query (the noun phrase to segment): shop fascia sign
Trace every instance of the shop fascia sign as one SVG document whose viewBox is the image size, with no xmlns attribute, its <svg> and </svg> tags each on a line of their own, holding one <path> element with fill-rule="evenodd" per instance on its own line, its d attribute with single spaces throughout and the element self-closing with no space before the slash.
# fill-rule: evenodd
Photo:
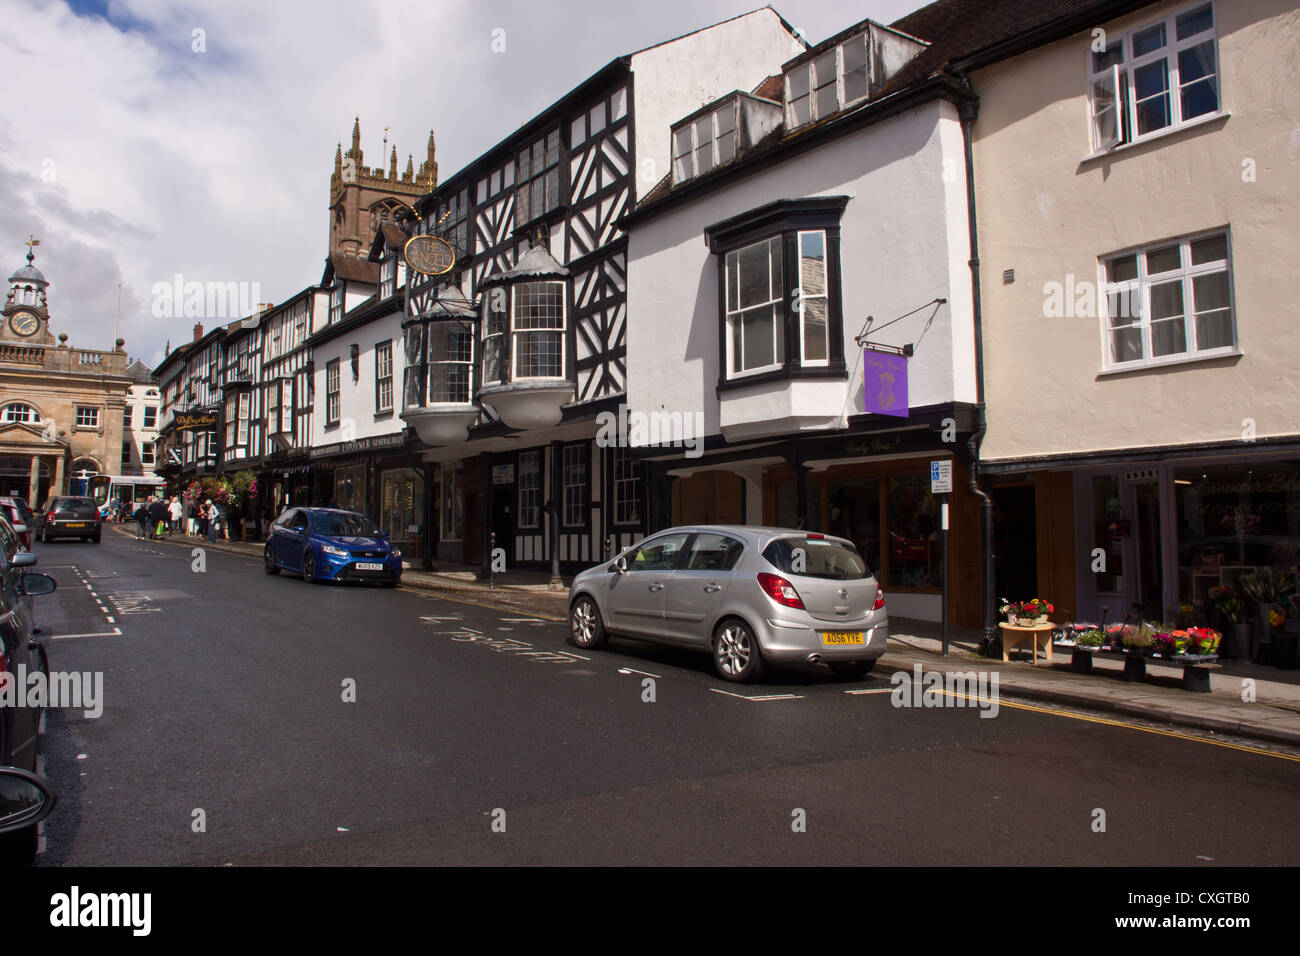
<svg viewBox="0 0 1300 956">
<path fill-rule="evenodd" d="M 309 457 L 313 459 L 338 455 L 353 454 L 404 446 L 406 438 L 401 434 L 379 436 L 312 448 L 309 453 Z"/>
<path fill-rule="evenodd" d="M 176 431 L 190 431 L 211 430 L 216 428 L 218 422 L 219 412 L 215 409 L 201 409 L 196 410 L 176 412 L 173 417 L 173 426 Z"/>
</svg>

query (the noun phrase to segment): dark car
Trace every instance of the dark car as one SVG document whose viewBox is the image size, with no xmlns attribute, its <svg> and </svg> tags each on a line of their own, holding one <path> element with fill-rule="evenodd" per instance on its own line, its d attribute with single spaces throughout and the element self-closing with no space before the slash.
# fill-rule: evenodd
<svg viewBox="0 0 1300 956">
<path fill-rule="evenodd" d="M 101 542 L 102 520 L 94 499 L 88 497 L 66 496 L 53 496 L 47 502 L 42 514 L 40 540 L 45 543 L 60 538 L 74 537 L 86 541 Z"/>
<path fill-rule="evenodd" d="M 393 547 L 386 532 L 376 527 L 369 517 L 359 513 L 328 508 L 289 508 L 274 522 L 264 549 L 265 573 L 274 575 L 284 570 L 300 573 L 305 581 L 312 583 L 327 581 L 377 581 L 391 588 L 399 584 L 402 571 L 402 552 Z"/>
<path fill-rule="evenodd" d="M 0 497 L 0 514 L 7 518 L 17 535 L 21 547 L 27 550 L 31 550 L 34 537 L 35 516 L 24 499 L 16 497 Z"/>
<path fill-rule="evenodd" d="M 14 706 L 0 706 L 0 766 L 13 767 L 31 773 L 35 772 L 41 708 L 25 706 L 27 681 L 19 679 L 38 672 L 48 675 L 48 661 L 44 647 L 36 636 L 30 603 L 31 596 L 51 593 L 58 586 L 52 577 L 25 569 L 34 556 L 21 554 L 22 564 L 8 549 L 0 548 L 0 680 L 13 686 Z M 32 822 L 10 832 L 1 832 L 9 828 L 0 828 L 0 862 L 30 862 L 35 855 L 37 846 L 36 822 Z"/>
</svg>

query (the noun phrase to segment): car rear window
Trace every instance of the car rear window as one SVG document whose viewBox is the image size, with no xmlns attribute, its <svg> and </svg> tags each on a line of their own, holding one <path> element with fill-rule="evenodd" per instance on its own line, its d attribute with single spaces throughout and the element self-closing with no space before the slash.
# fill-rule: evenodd
<svg viewBox="0 0 1300 956">
<path fill-rule="evenodd" d="M 858 580 L 869 577 L 871 573 L 862 557 L 852 548 L 838 541 L 798 535 L 773 540 L 764 550 L 763 556 L 770 564 L 787 574 L 838 580 Z"/>
</svg>

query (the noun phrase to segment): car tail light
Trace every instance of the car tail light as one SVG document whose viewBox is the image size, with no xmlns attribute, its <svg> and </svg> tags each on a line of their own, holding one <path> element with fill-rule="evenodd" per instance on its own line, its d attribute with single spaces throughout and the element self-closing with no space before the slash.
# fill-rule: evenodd
<svg viewBox="0 0 1300 956">
<path fill-rule="evenodd" d="M 761 571 L 757 576 L 758 582 L 768 596 L 777 603 L 784 606 L 804 610 L 804 605 L 794 586 L 788 581 L 782 577 Z"/>
<path fill-rule="evenodd" d="M 883 589 L 878 588 L 872 610 L 877 611 L 883 609 L 885 605 L 885 598 L 883 593 Z"/>
</svg>

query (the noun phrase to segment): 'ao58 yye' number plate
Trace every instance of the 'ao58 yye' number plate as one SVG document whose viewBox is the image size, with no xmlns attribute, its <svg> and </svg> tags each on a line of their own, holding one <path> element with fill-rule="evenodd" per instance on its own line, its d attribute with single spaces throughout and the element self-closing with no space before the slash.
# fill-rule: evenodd
<svg viewBox="0 0 1300 956">
<path fill-rule="evenodd" d="M 824 646 L 862 645 L 864 642 L 864 634 L 860 631 L 853 632 L 823 632 L 822 637 Z"/>
</svg>

